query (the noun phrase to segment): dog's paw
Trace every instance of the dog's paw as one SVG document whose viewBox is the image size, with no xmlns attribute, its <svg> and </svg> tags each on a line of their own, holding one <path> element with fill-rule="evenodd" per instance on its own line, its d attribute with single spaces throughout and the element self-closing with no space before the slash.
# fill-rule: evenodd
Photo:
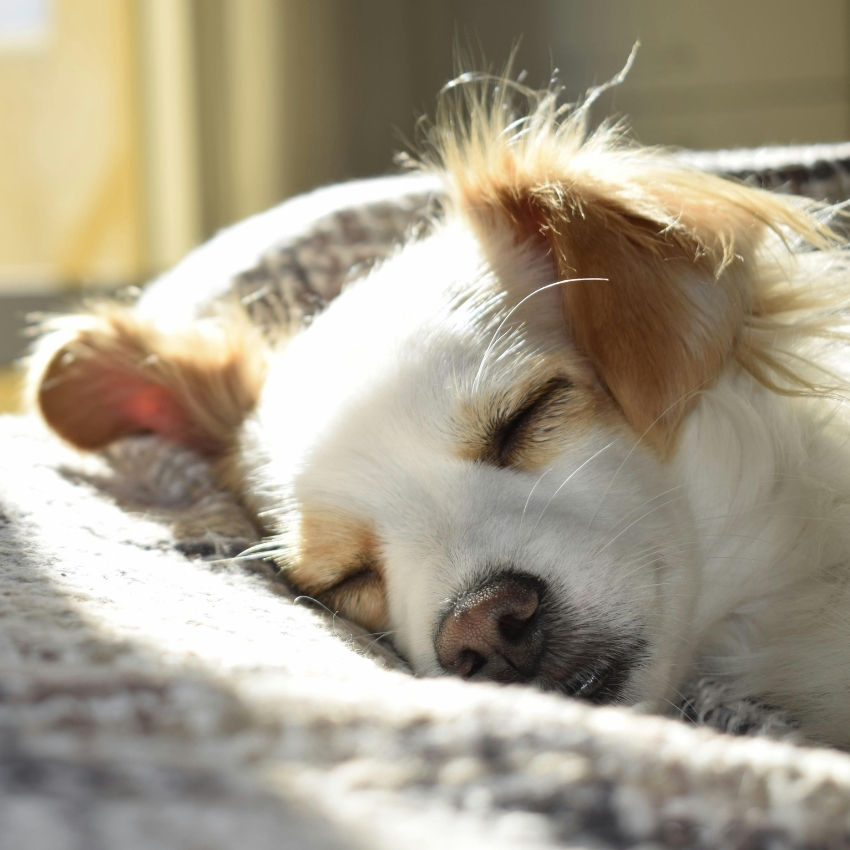
<svg viewBox="0 0 850 850">
<path fill-rule="evenodd" d="M 733 691 L 729 684 L 720 679 L 709 677 L 702 677 L 692 681 L 682 692 L 682 697 L 677 705 L 677 717 L 698 726 L 704 726 L 735 735 L 767 737 L 794 742 L 803 742 L 798 722 L 786 712 L 755 697 L 741 697 Z"/>
</svg>

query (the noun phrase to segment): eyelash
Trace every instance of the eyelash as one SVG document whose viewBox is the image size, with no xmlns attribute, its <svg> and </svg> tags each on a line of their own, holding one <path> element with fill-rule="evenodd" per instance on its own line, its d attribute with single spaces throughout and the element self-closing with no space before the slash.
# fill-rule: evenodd
<svg viewBox="0 0 850 850">
<path fill-rule="evenodd" d="M 340 593 L 356 594 L 369 585 L 380 578 L 379 574 L 371 566 L 365 565 L 351 573 L 333 585 L 322 591 L 322 596 L 335 597 Z"/>
<path fill-rule="evenodd" d="M 364 565 L 316 596 L 332 611 L 355 621 L 361 625 L 375 631 L 383 628 L 386 620 L 386 600 L 382 577 L 379 571 L 368 564 Z"/>
<path fill-rule="evenodd" d="M 481 459 L 501 468 L 508 468 L 514 466 L 515 456 L 524 443 L 532 435 L 534 421 L 541 418 L 541 414 L 557 405 L 567 404 L 566 394 L 572 389 L 572 384 L 567 378 L 557 378 L 548 382 L 530 396 L 518 410 L 508 419 L 496 425 L 493 431 L 488 449 Z"/>
</svg>

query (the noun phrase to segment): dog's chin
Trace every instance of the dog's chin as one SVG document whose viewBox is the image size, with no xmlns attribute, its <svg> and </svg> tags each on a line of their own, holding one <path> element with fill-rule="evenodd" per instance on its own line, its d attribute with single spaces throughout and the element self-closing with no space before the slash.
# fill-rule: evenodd
<svg viewBox="0 0 850 850">
<path fill-rule="evenodd" d="M 650 672 L 653 665 L 648 644 L 642 637 L 611 642 L 608 648 L 591 656 L 560 658 L 554 653 L 546 654 L 534 674 L 528 678 L 495 678 L 478 674 L 462 677 L 468 682 L 528 686 L 544 692 L 562 695 L 593 705 L 609 705 L 632 706 L 647 712 L 657 711 L 665 700 L 646 686 L 651 682 L 665 678 L 659 669 Z M 427 676 L 444 676 L 451 675 L 437 665 L 428 665 L 427 669 L 418 669 L 417 674 Z"/>
<path fill-rule="evenodd" d="M 558 693 L 597 705 L 610 704 L 632 704 L 635 700 L 635 683 L 649 662 L 649 648 L 646 639 L 637 637 L 610 639 L 593 643 L 579 653 L 560 658 L 558 652 L 549 652 L 542 658 L 538 675 L 529 683 L 542 690 Z"/>
<path fill-rule="evenodd" d="M 638 632 L 628 636 L 614 636 L 597 631 L 592 635 L 577 639 L 573 634 L 567 641 L 552 635 L 533 671 L 527 670 L 520 674 L 506 666 L 503 675 L 489 675 L 475 670 L 462 677 L 465 681 L 509 685 L 526 685 L 544 692 L 558 694 L 596 705 L 644 706 L 648 711 L 664 702 L 650 685 L 667 680 L 666 664 L 655 658 L 649 642 Z M 445 671 L 438 663 L 414 664 L 417 675 L 432 676 L 456 675 Z"/>
</svg>

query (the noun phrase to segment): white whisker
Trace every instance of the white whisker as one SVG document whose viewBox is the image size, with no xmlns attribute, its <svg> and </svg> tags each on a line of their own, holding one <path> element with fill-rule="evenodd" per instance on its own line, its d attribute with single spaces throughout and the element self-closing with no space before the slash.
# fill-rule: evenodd
<svg viewBox="0 0 850 850">
<path fill-rule="evenodd" d="M 527 497 L 523 510 L 520 523 L 520 528 L 522 527 L 529 503 L 537 487 L 543 479 L 553 468 L 550 466 L 537 478 Z"/>
<path fill-rule="evenodd" d="M 579 472 L 593 460 L 614 444 L 615 440 L 613 440 L 596 452 L 572 472 L 556 490 L 549 499 L 540 514 L 534 527 L 535 531 L 552 501 L 569 481 Z"/>
<path fill-rule="evenodd" d="M 560 280 L 545 285 L 538 288 L 524 297 L 515 305 L 508 312 L 497 327 L 490 342 L 486 348 L 472 385 L 473 392 L 477 391 L 479 384 L 488 356 L 499 340 L 499 335 L 503 327 L 517 309 L 534 296 L 549 289 L 569 283 L 580 282 L 603 281 L 607 281 L 608 278 L 587 277 L 589 278 L 572 278 Z"/>
</svg>

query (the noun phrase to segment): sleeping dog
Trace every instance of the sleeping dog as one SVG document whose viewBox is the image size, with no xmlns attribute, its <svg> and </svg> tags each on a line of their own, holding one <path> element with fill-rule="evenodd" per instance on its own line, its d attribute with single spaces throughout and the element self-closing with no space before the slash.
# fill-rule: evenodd
<svg viewBox="0 0 850 850">
<path fill-rule="evenodd" d="M 697 672 L 722 677 L 731 695 L 756 696 L 791 711 L 809 738 L 850 746 L 850 425 L 846 411 L 848 278 L 841 241 L 826 223 L 826 210 L 691 169 L 663 150 L 639 148 L 611 126 L 588 130 L 586 107 L 560 108 L 557 92 L 529 93 L 500 80 L 468 77 L 449 89 L 417 165 L 440 180 L 448 204 L 439 221 L 341 294 L 313 323 L 290 337 L 271 344 L 234 304 L 186 327 L 174 327 L 113 303 L 50 324 L 30 365 L 33 400 L 49 425 L 73 446 L 93 451 L 132 433 L 153 432 L 213 458 L 225 485 L 237 492 L 268 533 L 265 549 L 301 592 L 376 632 L 387 631 L 418 674 L 533 685 L 588 700 L 662 711 Z"/>
</svg>

